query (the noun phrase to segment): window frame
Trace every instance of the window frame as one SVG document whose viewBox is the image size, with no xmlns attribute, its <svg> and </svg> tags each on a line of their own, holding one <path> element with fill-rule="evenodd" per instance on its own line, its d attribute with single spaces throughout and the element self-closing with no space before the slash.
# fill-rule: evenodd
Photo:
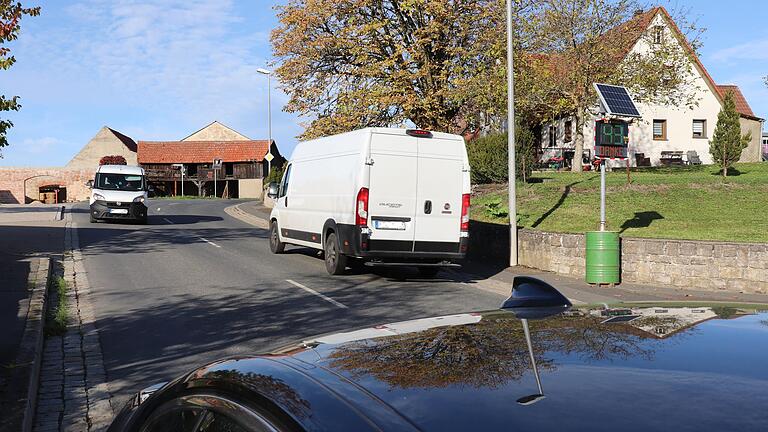
<svg viewBox="0 0 768 432">
<path fill-rule="evenodd" d="M 573 122 L 570 120 L 566 120 L 564 123 L 564 137 L 563 139 L 564 143 L 568 143 L 573 141 Z"/>
<path fill-rule="evenodd" d="M 667 119 L 653 119 L 652 124 L 652 136 L 654 141 L 667 141 Z M 655 132 L 655 126 L 657 122 L 661 124 L 662 129 L 661 134 L 657 136 Z"/>
<path fill-rule="evenodd" d="M 692 122 L 692 137 L 695 139 L 704 139 L 708 138 L 707 133 L 707 120 L 705 119 L 693 119 Z M 698 121 L 702 124 L 702 128 L 701 135 L 697 136 L 695 130 L 695 125 Z"/>
<path fill-rule="evenodd" d="M 289 184 L 292 167 L 292 164 L 289 164 L 287 167 L 279 188 L 278 198 L 286 197 Z"/>
<path fill-rule="evenodd" d="M 660 25 L 657 25 L 652 27 L 652 40 L 654 45 L 659 45 L 663 43 L 664 30 L 664 26 Z"/>
</svg>

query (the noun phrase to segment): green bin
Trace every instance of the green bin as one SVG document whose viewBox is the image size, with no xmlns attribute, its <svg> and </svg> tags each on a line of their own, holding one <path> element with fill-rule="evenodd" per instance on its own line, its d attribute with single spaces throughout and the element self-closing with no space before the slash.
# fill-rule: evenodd
<svg viewBox="0 0 768 432">
<path fill-rule="evenodd" d="M 619 233 L 615 231 L 595 231 L 586 233 L 586 282 L 592 284 L 616 284 L 620 282 L 620 240 Z"/>
</svg>

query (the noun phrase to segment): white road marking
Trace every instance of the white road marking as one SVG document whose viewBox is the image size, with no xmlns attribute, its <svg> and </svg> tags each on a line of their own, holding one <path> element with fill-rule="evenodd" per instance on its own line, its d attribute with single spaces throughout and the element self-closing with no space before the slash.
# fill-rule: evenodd
<svg viewBox="0 0 768 432">
<path fill-rule="evenodd" d="M 174 224 L 175 223 L 170 220 L 166 218 L 163 218 L 164 221 L 170 224 Z"/>
<path fill-rule="evenodd" d="M 318 292 L 299 283 L 292 280 L 285 280 L 293 285 L 321 298 L 340 308 L 344 309 L 348 309 L 347 306 L 337 301 Z"/>
<path fill-rule="evenodd" d="M 218 248 L 221 248 L 221 246 L 203 237 L 201 237 L 199 238 L 209 244 Z"/>
</svg>

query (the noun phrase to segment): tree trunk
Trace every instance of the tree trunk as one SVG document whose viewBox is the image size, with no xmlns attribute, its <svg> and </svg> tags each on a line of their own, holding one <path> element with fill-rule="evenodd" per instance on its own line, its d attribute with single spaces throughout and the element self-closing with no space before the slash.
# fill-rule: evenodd
<svg viewBox="0 0 768 432">
<path fill-rule="evenodd" d="M 584 117 L 583 113 L 577 112 L 575 116 L 576 118 L 576 137 L 574 149 L 574 156 L 572 162 L 572 172 L 582 172 L 582 157 L 584 145 Z"/>
</svg>

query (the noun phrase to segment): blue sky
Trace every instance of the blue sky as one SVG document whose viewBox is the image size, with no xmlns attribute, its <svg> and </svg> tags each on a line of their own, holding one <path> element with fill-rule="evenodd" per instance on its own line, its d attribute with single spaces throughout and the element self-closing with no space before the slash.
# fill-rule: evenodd
<svg viewBox="0 0 768 432">
<path fill-rule="evenodd" d="M 105 124 L 138 140 L 178 140 L 216 119 L 254 139 L 267 139 L 267 79 L 255 71 L 271 61 L 270 31 L 277 25 L 273 0 L 96 0 L 36 1 L 43 9 L 41 17 L 25 19 L 19 40 L 11 44 L 18 63 L 8 71 L 0 71 L 0 91 L 5 95 L 21 95 L 22 111 L 7 115 L 15 124 L 8 136 L 11 146 L 4 149 L 0 166 L 58 166 L 64 164 Z M 768 90 L 760 79 L 768 73 L 768 10 L 762 0 L 735 0 L 726 6 L 719 0 L 674 0 L 660 3 L 670 9 L 691 8 L 690 16 L 705 28 L 701 60 L 718 84 L 734 83 L 739 85 L 758 116 L 768 117 Z M 281 110 L 287 99 L 273 80 L 272 105 L 274 138 L 285 155 L 290 154 L 302 129 L 300 119 Z"/>
</svg>

